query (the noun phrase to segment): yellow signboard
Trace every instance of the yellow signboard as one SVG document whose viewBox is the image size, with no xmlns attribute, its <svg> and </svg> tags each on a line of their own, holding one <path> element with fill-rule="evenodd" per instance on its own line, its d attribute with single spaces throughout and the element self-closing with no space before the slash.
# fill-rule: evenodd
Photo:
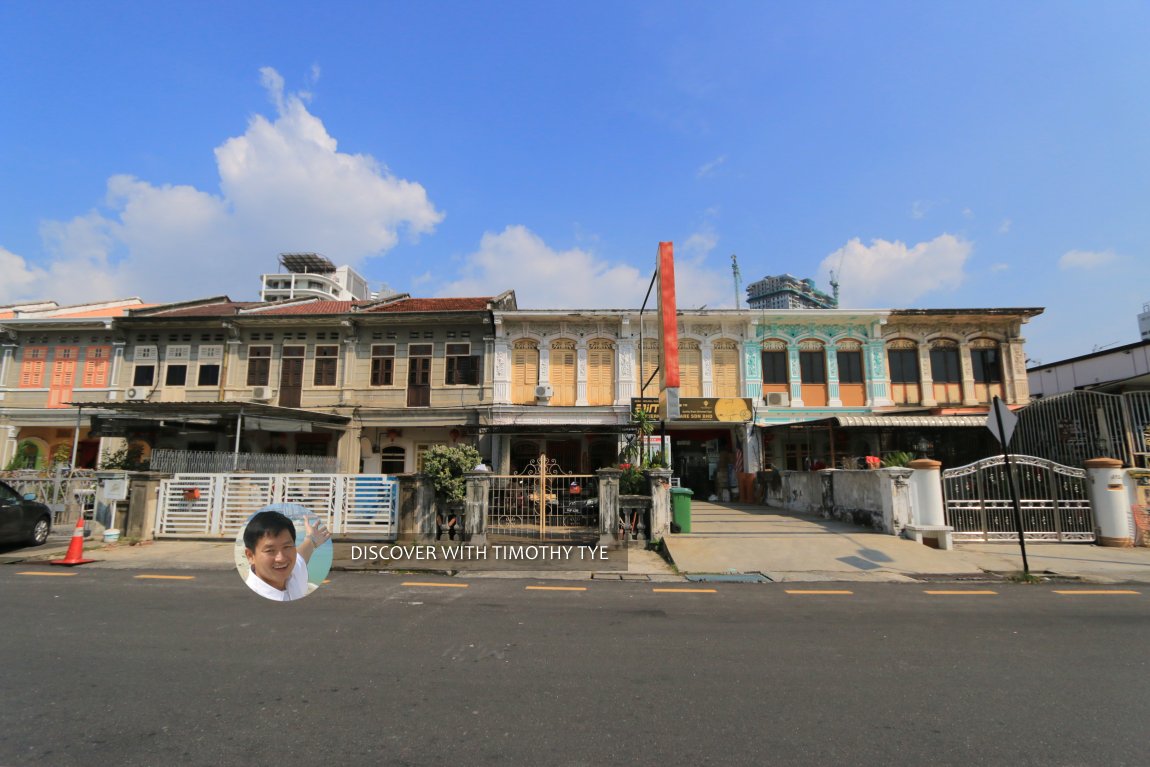
<svg viewBox="0 0 1150 767">
<path fill-rule="evenodd" d="M 680 402 L 680 416 L 678 420 L 732 422 L 749 422 L 753 416 L 753 404 L 750 398 L 682 398 Z"/>
</svg>

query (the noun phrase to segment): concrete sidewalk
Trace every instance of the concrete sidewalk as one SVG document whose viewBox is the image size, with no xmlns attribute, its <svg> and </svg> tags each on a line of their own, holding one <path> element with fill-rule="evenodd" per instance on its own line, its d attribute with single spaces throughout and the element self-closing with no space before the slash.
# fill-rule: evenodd
<svg viewBox="0 0 1150 767">
<path fill-rule="evenodd" d="M 848 524 L 763 506 L 696 502 L 692 503 L 692 533 L 667 535 L 665 541 L 673 566 L 654 552 L 635 547 L 627 550 L 626 557 L 605 567 L 559 561 L 509 564 L 490 560 L 450 562 L 409 559 L 377 560 L 351 558 L 351 542 L 337 542 L 332 570 L 356 570 L 445 573 L 470 578 L 519 578 L 573 580 L 590 579 L 672 581 L 702 575 L 760 574 L 773 581 L 896 581 L 994 579 L 1022 570 L 1018 543 L 958 544 L 953 551 L 940 551 L 893 536 L 876 533 Z M 1028 543 L 1027 550 L 1031 571 L 1097 583 L 1150 582 L 1150 548 L 1120 549 L 1083 544 Z M 225 570 L 235 568 L 232 540 L 167 540 L 133 546 L 122 543 L 106 545 L 88 538 L 83 553 L 97 561 L 83 567 L 97 569 L 174 570 Z M 0 565 L 42 562 L 64 557 L 71 536 L 53 536 L 45 546 L 0 550 Z"/>
<path fill-rule="evenodd" d="M 999 577 L 1022 570 L 1018 543 L 959 544 L 951 551 L 938 550 L 890 535 L 875 533 L 850 524 L 758 505 L 692 502 L 692 533 L 668 535 L 665 541 L 678 572 L 689 574 L 759 573 L 775 581 L 902 581 Z M 1150 583 L 1150 548 L 1119 549 L 1083 544 L 1027 543 L 1030 571 L 1101 583 L 1132 582 Z"/>
</svg>

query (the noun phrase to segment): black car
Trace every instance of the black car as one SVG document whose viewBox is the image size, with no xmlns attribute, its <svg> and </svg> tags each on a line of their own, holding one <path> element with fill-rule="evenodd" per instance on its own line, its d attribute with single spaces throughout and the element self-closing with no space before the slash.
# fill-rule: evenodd
<svg viewBox="0 0 1150 767">
<path fill-rule="evenodd" d="M 49 507 L 35 500 L 35 495 L 30 493 L 23 496 L 9 485 L 0 480 L 0 543 L 26 543 L 32 545 L 41 545 L 46 541 L 51 529 L 51 512 Z"/>
</svg>

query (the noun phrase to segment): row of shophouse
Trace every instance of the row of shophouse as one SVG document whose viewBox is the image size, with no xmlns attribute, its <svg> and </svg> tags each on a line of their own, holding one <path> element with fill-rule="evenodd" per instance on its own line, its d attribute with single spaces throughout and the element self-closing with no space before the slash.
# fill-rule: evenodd
<svg viewBox="0 0 1150 767">
<path fill-rule="evenodd" d="M 59 458 L 80 467 L 94 467 L 102 455 L 131 443 L 147 455 L 156 450 L 327 457 L 340 472 L 402 473 L 419 471 L 421 449 L 435 444 L 474 443 L 498 473 L 516 472 L 544 453 L 569 471 L 584 472 L 615 464 L 635 432 L 633 412 L 657 402 L 660 350 L 655 313 L 629 310 L 520 309 L 511 290 L 495 296 L 423 299 L 404 294 L 352 300 L 308 296 L 246 303 L 223 296 L 152 306 L 136 299 L 63 307 L 47 302 L 0 308 L 0 467 Z M 1022 329 L 1040 308 L 941 310 L 757 309 L 678 312 L 681 417 L 661 422 L 650 440 L 686 487 L 709 493 L 728 471 L 862 466 L 866 458 L 904 450 L 955 465 L 987 455 L 995 445 L 984 425 L 988 405 L 995 395 L 1016 407 L 1029 401 Z"/>
</svg>

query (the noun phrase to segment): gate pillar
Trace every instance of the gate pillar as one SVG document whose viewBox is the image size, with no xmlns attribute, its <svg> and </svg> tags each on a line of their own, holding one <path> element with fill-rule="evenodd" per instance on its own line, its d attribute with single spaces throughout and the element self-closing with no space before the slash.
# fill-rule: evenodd
<svg viewBox="0 0 1150 767">
<path fill-rule="evenodd" d="M 670 480 L 673 474 L 672 469 L 652 469 L 647 472 L 650 483 L 650 489 L 652 502 L 649 537 L 651 541 L 656 541 L 670 532 L 671 511 Z"/>
<path fill-rule="evenodd" d="M 464 520 L 464 537 L 471 545 L 482 546 L 486 545 L 486 523 L 492 479 L 489 472 L 470 472 L 466 474 L 466 494 Z"/>
<path fill-rule="evenodd" d="M 1084 464 L 1089 476 L 1090 497 L 1094 512 L 1098 545 L 1102 546 L 1119 547 L 1131 547 L 1135 544 L 1129 511 L 1128 493 L 1125 484 L 1125 473 L 1122 468 L 1122 462 L 1115 459 L 1103 457 L 1085 460 Z"/>
<path fill-rule="evenodd" d="M 918 526 L 945 526 L 944 505 L 940 470 L 941 462 L 929 459 L 917 459 L 906 465 L 914 470 L 910 480 L 912 488 L 912 523 Z"/>
<path fill-rule="evenodd" d="M 595 471 L 598 479 L 599 513 L 598 529 L 600 546 L 614 546 L 618 543 L 614 534 L 618 526 L 619 508 L 619 482 L 623 470 L 607 468 Z"/>
</svg>

